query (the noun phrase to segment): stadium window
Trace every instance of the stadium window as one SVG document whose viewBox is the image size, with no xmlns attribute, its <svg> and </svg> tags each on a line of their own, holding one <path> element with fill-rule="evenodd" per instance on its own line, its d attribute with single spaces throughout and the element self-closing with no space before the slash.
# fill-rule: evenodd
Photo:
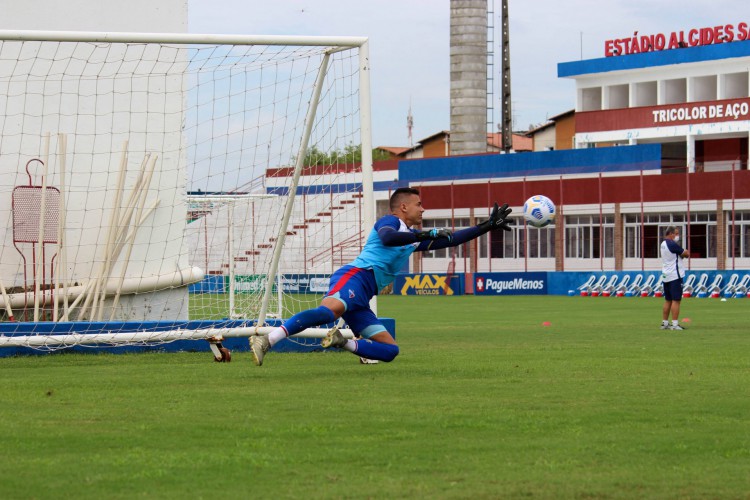
<svg viewBox="0 0 750 500">
<path fill-rule="evenodd" d="M 479 254 L 479 258 L 484 259 L 488 258 L 488 253 L 489 239 L 487 233 L 479 237 L 478 244 Z"/>
<path fill-rule="evenodd" d="M 515 258 L 524 257 L 523 245 L 519 243 L 523 241 L 523 224 L 519 218 L 513 218 L 513 222 L 511 226 L 511 231 L 502 231 L 504 230 L 492 231 L 489 233 L 490 239 L 490 258 L 496 259 L 503 258 Z"/>
<path fill-rule="evenodd" d="M 454 219 L 423 219 L 422 229 L 427 230 L 435 228 L 450 228 L 454 231 L 470 227 L 470 218 L 456 218 Z M 470 242 L 457 247 L 445 248 L 422 253 L 423 258 L 448 258 L 452 257 L 459 258 L 470 258 L 471 254 Z M 484 241 L 485 248 L 484 253 L 485 258 L 487 254 L 486 245 L 486 238 Z M 480 245 L 482 244 L 482 240 L 480 240 Z"/>
<path fill-rule="evenodd" d="M 727 232 L 726 238 L 727 244 L 727 257 L 745 258 L 750 257 L 750 212 L 735 212 L 734 217 L 734 222 L 732 222 L 732 215 L 729 211 L 725 216 Z"/>
<path fill-rule="evenodd" d="M 422 225 L 422 230 L 429 230 L 435 228 L 440 228 L 451 227 L 451 223 L 450 219 L 424 219 Z M 423 258 L 446 258 L 449 256 L 447 248 L 440 249 L 421 253 Z"/>
<path fill-rule="evenodd" d="M 692 257 L 703 258 L 707 258 L 716 257 L 716 217 L 714 213 L 692 213 L 690 216 L 689 235 L 682 236 L 686 242 L 685 248 L 689 249 Z"/>
<path fill-rule="evenodd" d="M 703 258 L 716 256 L 716 219 L 715 214 L 707 213 L 691 213 L 689 225 L 690 235 L 687 231 L 688 221 L 684 214 L 678 213 L 674 214 L 650 214 L 643 216 L 643 223 L 639 214 L 625 216 L 624 237 L 625 258 L 641 258 L 641 249 L 643 249 L 643 258 L 660 258 L 660 246 L 663 239 L 664 230 L 669 226 L 674 226 L 679 229 L 684 247 L 689 248 L 693 257 Z"/>
<path fill-rule="evenodd" d="M 527 225 L 527 230 L 526 234 L 527 238 L 528 258 L 554 258 L 555 254 L 555 249 L 554 242 L 555 238 L 554 227 L 536 228 Z"/>
<path fill-rule="evenodd" d="M 527 229 L 527 240 L 528 254 L 529 258 L 539 258 L 539 236 L 538 232 L 532 229 Z"/>
<path fill-rule="evenodd" d="M 660 216 L 647 215 L 643 217 L 643 223 L 640 214 L 635 215 L 627 215 L 625 219 L 625 243 L 625 258 L 641 258 L 643 248 L 643 257 L 648 258 L 655 258 L 658 256 L 660 241 L 658 236 L 659 230 Z"/>
<path fill-rule="evenodd" d="M 470 241 L 458 247 L 453 247 L 455 254 L 456 258 L 470 258 L 471 254 L 471 246 Z M 455 231 L 466 228 L 470 226 L 470 218 L 457 218 L 452 221 L 456 226 L 452 229 Z M 450 228 L 450 220 L 448 225 Z"/>
<path fill-rule="evenodd" d="M 506 232 L 502 231 L 494 231 L 489 233 L 490 237 L 489 243 L 490 247 L 490 258 L 504 258 L 505 239 L 505 234 L 500 234 Z M 512 232 L 510 232 L 508 236 L 512 236 Z"/>
<path fill-rule="evenodd" d="M 591 237 L 590 216 L 567 216 L 565 220 L 565 236 L 566 258 L 591 258 L 591 247 L 590 243 Z"/>
<path fill-rule="evenodd" d="M 525 227 L 520 218 L 514 218 L 511 227 L 511 231 L 493 231 L 489 233 L 490 257 L 494 259 L 501 258 L 543 258 L 555 258 L 555 234 L 554 226 L 543 228 L 534 228 L 530 226 Z"/>
<path fill-rule="evenodd" d="M 390 208 L 390 200 L 376 200 L 376 220 L 386 215 L 391 213 Z"/>
<path fill-rule="evenodd" d="M 597 215 L 565 216 L 565 250 L 566 258 L 577 258 L 586 259 L 593 258 L 598 259 L 602 257 L 609 258 L 614 258 L 614 217 L 610 215 L 601 217 Z"/>
<path fill-rule="evenodd" d="M 615 219 L 613 214 L 609 216 L 605 216 L 603 222 L 602 226 L 604 233 L 603 246 L 605 258 L 614 258 L 615 254 Z"/>
<path fill-rule="evenodd" d="M 601 217 L 597 215 L 592 217 L 592 238 L 591 242 L 592 248 L 591 250 L 593 258 L 614 258 L 614 216 L 609 215 Z"/>
<path fill-rule="evenodd" d="M 643 240 L 644 244 L 643 249 L 643 258 L 660 258 L 660 252 L 661 236 L 666 228 L 657 224 L 643 224 Z"/>
<path fill-rule="evenodd" d="M 506 238 L 506 249 L 505 247 L 506 256 L 511 256 L 512 254 L 516 258 L 526 258 L 525 246 L 520 243 L 523 241 L 523 227 L 524 226 L 520 225 L 513 228 L 511 232 L 513 236 L 513 239 L 509 241 Z"/>
</svg>

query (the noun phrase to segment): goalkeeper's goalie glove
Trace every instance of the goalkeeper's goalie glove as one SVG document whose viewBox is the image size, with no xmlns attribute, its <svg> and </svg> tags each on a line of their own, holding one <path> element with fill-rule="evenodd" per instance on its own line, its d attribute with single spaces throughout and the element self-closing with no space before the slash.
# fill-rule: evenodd
<svg viewBox="0 0 750 500">
<path fill-rule="evenodd" d="M 448 242 L 451 242 L 453 238 L 453 234 L 451 230 L 446 228 L 439 229 L 435 228 L 427 231 L 423 231 L 416 233 L 416 237 L 417 241 L 436 240 L 443 238 L 448 240 Z"/>
<path fill-rule="evenodd" d="M 511 229 L 509 225 L 512 222 L 507 218 L 512 211 L 506 202 L 500 207 L 496 201 L 493 208 L 493 209 L 488 220 L 483 222 L 478 226 L 488 231 L 489 230 L 502 229 L 509 232 Z"/>
</svg>

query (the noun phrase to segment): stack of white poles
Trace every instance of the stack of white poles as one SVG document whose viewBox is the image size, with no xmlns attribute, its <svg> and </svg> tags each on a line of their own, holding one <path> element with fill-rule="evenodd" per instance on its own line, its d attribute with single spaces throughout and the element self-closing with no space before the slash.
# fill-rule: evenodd
<svg viewBox="0 0 750 500">
<path fill-rule="evenodd" d="M 112 272 L 123 251 L 126 251 L 120 270 L 114 299 L 111 309 L 110 319 L 114 319 L 117 304 L 121 294 L 129 260 L 131 256 L 137 231 L 158 206 L 159 199 L 145 207 L 158 156 L 147 154 L 142 161 L 138 177 L 128 196 L 127 201 L 122 205 L 126 195 L 125 184 L 127 169 L 127 141 L 124 141 L 120 160 L 118 180 L 103 253 L 100 260 L 101 264 L 95 276 L 86 283 L 83 291 L 68 308 L 68 315 L 81 304 L 77 316 L 80 321 L 87 317 L 91 320 L 102 321 L 104 312 L 104 304 L 108 289 L 107 285 L 112 277 Z"/>
</svg>

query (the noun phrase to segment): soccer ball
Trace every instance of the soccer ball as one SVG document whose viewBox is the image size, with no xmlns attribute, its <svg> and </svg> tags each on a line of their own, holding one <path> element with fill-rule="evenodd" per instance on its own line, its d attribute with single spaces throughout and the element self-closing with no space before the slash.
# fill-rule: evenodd
<svg viewBox="0 0 750 500">
<path fill-rule="evenodd" d="M 556 209 L 554 204 L 548 197 L 541 195 L 534 195 L 525 201 L 523 208 L 523 216 L 527 224 L 539 228 L 544 227 L 554 222 Z"/>
</svg>

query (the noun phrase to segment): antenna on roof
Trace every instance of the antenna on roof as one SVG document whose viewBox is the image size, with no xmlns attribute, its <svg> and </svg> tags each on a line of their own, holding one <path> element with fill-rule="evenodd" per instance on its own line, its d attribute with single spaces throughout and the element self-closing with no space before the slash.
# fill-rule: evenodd
<svg viewBox="0 0 750 500">
<path fill-rule="evenodd" d="M 407 116 L 407 125 L 408 135 L 409 147 L 413 147 L 413 138 L 412 134 L 413 124 L 413 119 L 411 107 L 411 99 L 410 97 L 409 110 Z"/>
</svg>

